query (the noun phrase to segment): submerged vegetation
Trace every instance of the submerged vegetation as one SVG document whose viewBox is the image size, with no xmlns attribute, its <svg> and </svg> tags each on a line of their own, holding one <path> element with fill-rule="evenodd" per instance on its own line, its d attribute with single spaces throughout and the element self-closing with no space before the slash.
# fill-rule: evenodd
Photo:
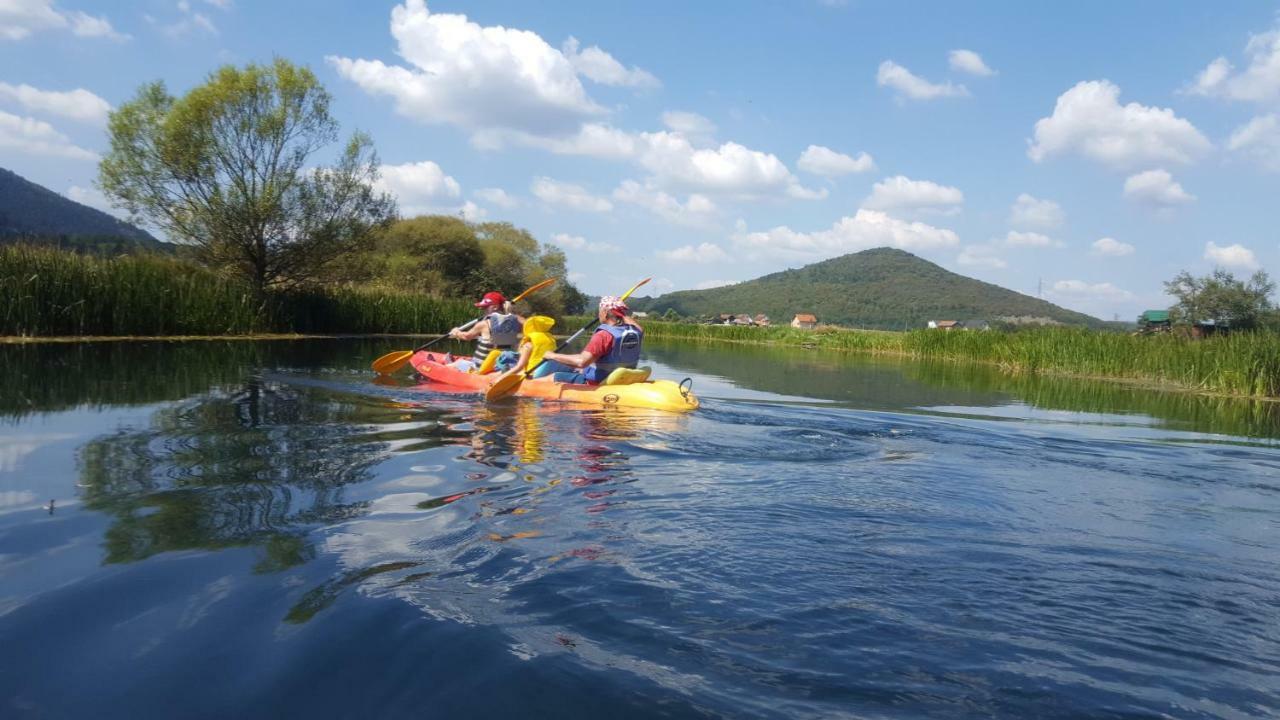
<svg viewBox="0 0 1280 720">
<path fill-rule="evenodd" d="M 808 331 L 784 327 L 767 328 L 682 324 L 649 320 L 644 326 L 649 337 L 721 342 L 739 342 L 799 346 L 820 350 L 865 352 L 905 356 L 918 359 L 989 363 L 1015 373 L 1041 373 L 1124 379 L 1168 385 L 1205 392 L 1280 398 L 1280 332 L 1241 332 L 1199 340 L 1174 335 L 1136 336 L 1077 328 L 1050 327 L 1016 332 L 915 330 L 908 332 L 865 331 L 828 328 Z"/>
<path fill-rule="evenodd" d="M 261 332 L 330 333 L 398 333 L 439 332 L 468 320 L 475 312 L 468 303 L 395 290 L 338 286 L 271 291 L 259 300 L 252 284 L 173 257 L 147 254 L 102 258 L 58 250 L 18 245 L 0 248 L 0 335 L 39 336 L 74 335 L 142 335 L 245 334 Z"/>
</svg>

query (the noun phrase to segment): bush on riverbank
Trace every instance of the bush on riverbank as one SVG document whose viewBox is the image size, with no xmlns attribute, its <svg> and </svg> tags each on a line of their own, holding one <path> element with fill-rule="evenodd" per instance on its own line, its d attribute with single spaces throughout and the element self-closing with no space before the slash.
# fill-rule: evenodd
<svg viewBox="0 0 1280 720">
<path fill-rule="evenodd" d="M 269 293 L 263 303 L 257 302 L 249 285 L 176 258 L 150 254 L 103 258 L 76 254 L 52 248 L 9 246 L 0 248 L 0 335 L 39 336 L 76 335 L 233 335 L 260 332 L 335 333 L 407 333 L 440 332 L 468 320 L 474 311 L 464 302 L 437 299 L 426 295 L 356 288 L 314 289 Z"/>
<path fill-rule="evenodd" d="M 994 364 L 1013 372 L 1038 372 L 1128 379 L 1162 383 L 1209 392 L 1280 398 L 1280 332 L 1237 333 L 1197 340 L 1169 335 L 1136 336 L 1077 328 L 1051 327 L 1017 332 L 916 330 L 901 332 L 826 329 L 807 331 L 784 327 L 742 327 L 684 324 L 647 320 L 644 326 L 649 337 L 801 346 L 824 350 L 853 351 L 899 355 L 922 359 L 971 361 Z"/>
</svg>

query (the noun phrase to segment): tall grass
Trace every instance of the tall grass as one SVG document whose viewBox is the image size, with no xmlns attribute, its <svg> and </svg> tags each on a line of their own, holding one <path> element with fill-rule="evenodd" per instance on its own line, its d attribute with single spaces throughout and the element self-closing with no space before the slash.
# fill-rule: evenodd
<svg viewBox="0 0 1280 720">
<path fill-rule="evenodd" d="M 178 259 L 155 255 L 134 255 L 106 258 L 73 254 L 59 249 L 15 245 L 0 248 L 0 335 L 37 336 L 76 335 L 128 336 L 215 335 L 263 332 L 346 333 L 437 332 L 464 322 L 473 312 L 466 303 L 442 300 L 420 295 L 360 289 L 331 289 L 271 293 L 260 302 L 247 284 Z"/>
<path fill-rule="evenodd" d="M 1199 340 L 1168 335 L 1135 336 L 1077 328 L 1052 327 L 1014 332 L 913 330 L 906 333 L 831 329 L 808 331 L 784 327 L 767 328 L 681 324 L 649 320 L 644 324 L 649 337 L 801 346 L 822 350 L 885 353 L 921 359 L 991 363 L 1011 372 L 1063 374 L 1136 380 L 1217 393 L 1280 398 L 1280 334 L 1272 332 L 1236 333 Z"/>
</svg>

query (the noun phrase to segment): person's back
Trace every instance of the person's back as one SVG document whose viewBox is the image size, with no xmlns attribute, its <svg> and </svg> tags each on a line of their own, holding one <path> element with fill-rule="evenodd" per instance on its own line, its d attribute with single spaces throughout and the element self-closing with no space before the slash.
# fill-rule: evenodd
<svg viewBox="0 0 1280 720">
<path fill-rule="evenodd" d="M 580 382 L 602 383 L 617 368 L 636 368 L 639 363 L 643 338 L 643 330 L 637 322 L 630 317 L 630 311 L 623 301 L 616 297 L 606 296 L 601 299 L 598 313 L 599 325 L 583 351 L 571 355 L 549 352 L 544 357 L 555 364 L 553 379 L 562 382 Z M 580 373 L 563 371 L 578 368 Z"/>
<path fill-rule="evenodd" d="M 455 339 L 476 341 L 471 367 L 480 367 L 493 349 L 514 351 L 520 340 L 524 319 L 511 311 L 510 305 L 500 292 L 488 292 L 475 306 L 486 309 L 488 314 L 467 330 L 452 329 L 449 334 Z M 466 364 L 461 359 L 458 364 Z"/>
</svg>

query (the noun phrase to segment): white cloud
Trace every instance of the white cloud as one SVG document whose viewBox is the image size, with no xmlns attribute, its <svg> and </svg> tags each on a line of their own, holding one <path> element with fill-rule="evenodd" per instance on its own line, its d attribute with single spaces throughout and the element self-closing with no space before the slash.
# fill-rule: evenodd
<svg viewBox="0 0 1280 720">
<path fill-rule="evenodd" d="M 730 256 L 718 245 L 705 242 L 696 246 L 688 245 L 671 250 L 661 250 L 656 253 L 658 257 L 665 261 L 686 263 L 705 264 L 726 262 L 730 260 Z"/>
<path fill-rule="evenodd" d="M 990 245 L 966 245 L 956 259 L 959 265 L 968 266 L 987 267 L 999 269 L 1008 267 L 1006 261 L 996 255 L 997 249 Z"/>
<path fill-rule="evenodd" d="M 963 85 L 954 85 L 949 82 L 941 84 L 932 83 L 912 73 L 904 67 L 886 59 L 880 65 L 877 72 L 877 85 L 884 87 L 889 87 L 897 91 L 899 99 L 904 97 L 916 100 L 926 100 L 944 97 L 962 97 L 970 95 L 968 91 Z"/>
<path fill-rule="evenodd" d="M 1206 244 L 1204 255 L 1204 259 L 1221 266 L 1252 270 L 1259 267 L 1256 257 L 1252 251 L 1239 244 L 1234 244 L 1227 246 L 1219 246 L 1211 241 Z"/>
<path fill-rule="evenodd" d="M 978 53 L 963 49 L 957 49 L 949 52 L 949 62 L 951 69 L 977 76 L 985 77 L 996 74 L 983 60 Z"/>
<path fill-rule="evenodd" d="M 28 111 L 56 115 L 80 121 L 104 125 L 111 107 L 107 101 L 91 92 L 81 88 L 66 92 L 41 90 L 26 84 L 13 85 L 0 81 L 0 101 L 14 101 Z"/>
<path fill-rule="evenodd" d="M 399 113 L 424 122 L 453 124 L 472 132 L 516 131 L 539 137 L 568 137 L 577 131 L 583 120 L 607 113 L 588 96 L 570 59 L 533 32 L 499 26 L 483 27 L 460 14 L 431 13 L 423 0 L 407 0 L 391 12 L 391 30 L 399 55 L 409 66 L 388 65 L 380 61 L 330 56 L 326 60 L 343 76 L 371 94 L 391 96 Z"/>
<path fill-rule="evenodd" d="M 222 10 L 229 10 L 232 4 L 232 0 L 204 0 L 205 2 L 218 8 Z"/>
<path fill-rule="evenodd" d="M 607 199 L 590 194 L 585 188 L 573 184 L 560 182 L 548 177 L 536 177 L 531 184 L 531 190 L 535 197 L 550 205 L 561 205 L 578 211 L 595 212 L 607 212 L 613 209 L 612 203 Z"/>
<path fill-rule="evenodd" d="M 1060 280 L 1053 283 L 1050 290 L 1050 294 L 1075 299 L 1081 299 L 1098 300 L 1106 302 L 1126 302 L 1134 299 L 1134 295 L 1130 292 L 1107 282 L 1091 284 L 1080 280 Z"/>
<path fill-rule="evenodd" d="M 0 40 L 21 40 L 34 33 L 46 30 L 68 30 L 78 37 L 103 37 L 119 41 L 127 40 L 129 36 L 116 31 L 105 17 L 95 17 L 79 11 L 62 11 L 56 8 L 53 0 L 0 0 Z"/>
<path fill-rule="evenodd" d="M 1032 232 L 1009 231 L 1003 241 L 1004 245 L 1011 247 L 1035 247 L 1039 248 L 1048 247 L 1063 247 L 1062 243 L 1040 233 Z"/>
<path fill-rule="evenodd" d="M 958 188 L 942 185 L 929 181 L 916 181 L 903 176 L 895 176 L 874 184 L 872 194 L 862 202 L 862 207 L 874 210 L 893 210 L 898 209 L 936 214 L 949 215 L 958 213 L 963 202 L 963 194 Z"/>
<path fill-rule="evenodd" d="M 713 279 L 702 281 L 694 285 L 694 290 L 705 290 L 728 286 L 737 284 L 742 281 L 730 280 L 726 280 Z"/>
<path fill-rule="evenodd" d="M 488 214 L 487 210 L 468 200 L 456 210 L 457 214 L 469 222 L 477 222 L 483 220 Z"/>
<path fill-rule="evenodd" d="M 1130 244 L 1118 241 L 1110 237 L 1103 237 L 1091 244 L 1092 249 L 1091 254 L 1102 256 L 1119 257 L 1131 255 L 1135 253 L 1135 247 Z"/>
<path fill-rule="evenodd" d="M 67 137 L 45 122 L 0 111 L 0 149 L 6 149 L 31 155 L 59 157 L 78 160 L 98 160 L 98 155 L 91 151 L 77 146 Z"/>
<path fill-rule="evenodd" d="M 1253 118 L 1250 122 L 1234 131 L 1227 143 L 1228 150 L 1250 156 L 1268 170 L 1280 173 L 1280 115 L 1270 114 Z"/>
<path fill-rule="evenodd" d="M 148 14 L 143 14 L 145 20 L 171 39 L 179 39 L 197 31 L 203 31 L 211 35 L 218 35 L 218 27 L 206 14 L 193 10 L 189 0 L 179 0 L 175 5 L 180 14 L 179 18 L 171 22 L 163 22 Z"/>
<path fill-rule="evenodd" d="M 551 241 L 555 244 L 568 249 L 584 250 L 588 252 L 598 253 L 609 252 L 620 252 L 621 248 L 616 245 L 609 243 L 595 243 L 587 241 L 584 237 L 570 235 L 566 233 L 557 233 L 552 236 Z"/>
<path fill-rule="evenodd" d="M 1155 169 L 1136 174 L 1127 178 L 1124 184 L 1124 195 L 1126 199 L 1159 208 L 1169 208 L 1194 202 L 1196 198 L 1184 190 L 1180 184 L 1174 181 L 1170 173 L 1162 169 Z"/>
<path fill-rule="evenodd" d="M 628 69 L 608 53 L 595 45 L 579 52 L 579 41 L 571 36 L 562 44 L 562 52 L 578 73 L 593 81 L 604 85 L 643 88 L 657 88 L 662 85 L 657 78 L 648 72 L 636 67 Z"/>
<path fill-rule="evenodd" d="M 96 188 L 86 188 L 72 185 L 64 194 L 71 200 L 118 217 L 125 217 L 122 212 L 112 207 L 106 197 Z"/>
<path fill-rule="evenodd" d="M 1162 162 L 1191 163 L 1209 150 L 1212 144 L 1188 121 L 1176 116 L 1172 110 L 1131 103 L 1121 106 L 1118 101 L 1121 88 L 1108 81 L 1082 81 L 1058 97 L 1052 116 L 1040 119 L 1035 126 L 1035 137 L 1028 150 L 1028 156 L 1037 163 L 1051 156 L 1076 152 L 1115 168 Z"/>
<path fill-rule="evenodd" d="M 1224 56 L 1213 60 L 1185 90 L 1191 94 L 1220 97 L 1232 100 L 1266 103 L 1280 100 L 1280 28 L 1251 36 L 1244 49 L 1249 64 L 1243 71 L 1235 72 L 1231 63 Z"/>
<path fill-rule="evenodd" d="M 506 209 L 511 209 L 520 205 L 520 200 L 510 195 L 500 188 L 482 188 L 472 193 L 477 197 L 493 205 Z"/>
<path fill-rule="evenodd" d="M 912 251 L 928 250 L 957 246 L 960 240 L 954 231 L 939 228 L 920 222 L 908 222 L 879 211 L 860 209 L 854 216 L 841 218 L 828 229 L 809 233 L 798 232 L 786 226 L 779 226 L 764 232 L 748 232 L 742 222 L 733 237 L 734 243 L 754 256 L 801 260 L 826 258 L 876 247 L 887 246 Z"/>
<path fill-rule="evenodd" d="M 711 120 L 697 113 L 682 111 L 665 111 L 661 117 L 663 124 L 671 131 L 682 134 L 696 144 L 703 144 L 711 141 L 717 129 L 716 125 Z"/>
<path fill-rule="evenodd" d="M 1036 198 L 1023 192 L 1017 198 L 1010 211 L 1009 224 L 1014 227 L 1050 229 L 1060 226 L 1064 219 L 1064 214 L 1061 208 L 1056 202 Z"/>
<path fill-rule="evenodd" d="M 648 185 L 643 185 L 633 180 L 625 180 L 613 191 L 612 196 L 615 201 L 637 205 L 672 223 L 694 227 L 710 227 L 715 225 L 718 209 L 714 202 L 705 196 L 697 193 L 691 194 L 684 203 L 667 193 Z"/>
<path fill-rule="evenodd" d="M 797 160 L 797 167 L 809 173 L 831 177 L 874 170 L 876 166 L 872 157 L 865 152 L 861 152 L 857 158 L 840 153 L 823 146 L 809 145 Z"/>
<path fill-rule="evenodd" d="M 820 199 L 827 196 L 826 189 L 814 190 L 803 187 L 782 161 L 772 154 L 754 150 L 733 142 L 722 143 L 718 148 L 697 149 L 681 134 L 668 132 L 642 133 L 639 137 L 637 162 L 652 173 L 656 182 L 663 186 L 707 193 L 718 193 L 745 198 L 783 194 L 796 199 Z"/>
<path fill-rule="evenodd" d="M 445 174 L 437 163 L 430 161 L 397 165 L 384 165 L 380 167 L 380 177 L 377 184 L 378 188 L 397 197 L 402 211 L 406 214 L 417 214 L 430 212 L 441 207 L 441 201 L 458 198 L 461 194 L 461 188 L 455 179 Z"/>
</svg>

